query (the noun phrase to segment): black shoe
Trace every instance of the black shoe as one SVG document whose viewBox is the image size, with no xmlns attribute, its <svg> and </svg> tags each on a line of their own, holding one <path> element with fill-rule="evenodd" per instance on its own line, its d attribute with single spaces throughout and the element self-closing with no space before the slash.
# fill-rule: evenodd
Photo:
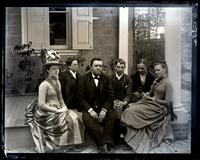
<svg viewBox="0 0 200 160">
<path fill-rule="evenodd" d="M 108 153 L 109 152 L 108 149 L 107 144 L 103 144 L 105 145 L 99 146 L 98 153 Z"/>
<path fill-rule="evenodd" d="M 71 147 L 66 151 L 69 152 L 73 152 L 77 153 L 78 152 L 82 152 L 82 149 L 77 147 Z"/>
<path fill-rule="evenodd" d="M 117 144 L 119 145 L 124 144 L 126 144 L 125 140 L 123 140 L 125 139 L 120 137 L 118 140 Z"/>
<path fill-rule="evenodd" d="M 130 145 L 126 145 L 123 147 L 123 151 L 124 150 L 130 151 L 133 150 L 132 147 L 128 146 Z"/>
<path fill-rule="evenodd" d="M 82 150 L 81 146 L 71 145 L 73 146 L 67 146 L 63 148 L 63 151 L 64 153 L 71 152 L 73 153 L 82 152 Z"/>
<path fill-rule="evenodd" d="M 128 145 L 126 144 L 123 148 L 123 150 L 128 151 L 132 151 L 130 152 L 136 153 L 135 149 L 134 149 Z"/>
<path fill-rule="evenodd" d="M 111 151 L 114 147 L 114 145 L 110 143 L 109 144 L 108 142 L 107 147 L 108 152 L 112 152 Z"/>
</svg>

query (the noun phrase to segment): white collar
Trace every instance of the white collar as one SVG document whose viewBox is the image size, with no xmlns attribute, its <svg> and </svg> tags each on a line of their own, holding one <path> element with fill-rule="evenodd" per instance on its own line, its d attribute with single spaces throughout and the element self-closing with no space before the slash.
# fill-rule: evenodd
<svg viewBox="0 0 200 160">
<path fill-rule="evenodd" d="M 76 78 L 76 72 L 74 72 L 71 70 L 69 70 L 73 77 Z"/>
<path fill-rule="evenodd" d="M 125 74 L 123 73 L 119 76 L 116 72 L 115 75 L 119 81 L 123 76 Z"/>
<path fill-rule="evenodd" d="M 100 78 L 100 76 L 95 76 L 92 72 L 92 77 L 95 78 L 96 77 Z"/>
<path fill-rule="evenodd" d="M 147 74 L 141 75 L 140 73 L 140 77 L 144 77 L 142 78 L 146 77 Z"/>
</svg>

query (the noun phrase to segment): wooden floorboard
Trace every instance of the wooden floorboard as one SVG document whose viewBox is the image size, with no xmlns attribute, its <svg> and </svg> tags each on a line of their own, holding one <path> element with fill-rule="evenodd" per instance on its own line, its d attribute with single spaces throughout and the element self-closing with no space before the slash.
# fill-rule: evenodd
<svg viewBox="0 0 200 160">
<path fill-rule="evenodd" d="M 37 98 L 37 95 L 32 95 L 18 96 L 14 95 L 16 96 L 5 96 L 5 127 L 13 127 L 24 126 L 24 119 L 25 109 L 27 106 L 29 104 L 35 99 Z"/>
</svg>

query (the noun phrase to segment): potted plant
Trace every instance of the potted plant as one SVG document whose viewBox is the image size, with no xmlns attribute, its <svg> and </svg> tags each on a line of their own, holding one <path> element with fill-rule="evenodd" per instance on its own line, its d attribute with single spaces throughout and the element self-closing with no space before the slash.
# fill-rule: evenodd
<svg viewBox="0 0 200 160">
<path fill-rule="evenodd" d="M 32 80 L 32 76 L 34 72 L 35 62 L 32 61 L 32 57 L 31 55 L 33 54 L 38 55 L 35 53 L 35 49 L 31 48 L 32 43 L 30 40 L 27 44 L 17 45 L 14 48 L 14 53 L 20 56 L 21 58 L 18 65 L 20 71 L 24 72 L 24 78 L 22 80 L 22 86 L 19 88 L 25 91 L 23 92 L 28 92 L 31 85 Z"/>
</svg>

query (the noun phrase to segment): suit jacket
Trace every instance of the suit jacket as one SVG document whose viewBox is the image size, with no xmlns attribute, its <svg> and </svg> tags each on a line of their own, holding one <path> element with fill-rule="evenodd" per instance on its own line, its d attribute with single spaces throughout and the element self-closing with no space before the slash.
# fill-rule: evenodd
<svg viewBox="0 0 200 160">
<path fill-rule="evenodd" d="M 120 93 L 117 93 L 120 95 L 120 99 L 119 100 L 123 101 L 127 101 L 129 103 L 131 99 L 132 84 L 132 80 L 129 78 L 127 74 L 124 74 L 122 77 L 121 89 Z M 116 87 L 117 84 L 116 84 L 118 80 L 115 74 L 115 72 L 112 76 L 112 80 L 114 93 L 114 99 L 118 99 L 115 97 L 116 93 L 116 89 L 117 85 Z"/>
<path fill-rule="evenodd" d="M 95 83 L 91 73 L 90 71 L 89 73 L 87 73 L 79 79 L 78 84 L 78 89 L 77 96 L 80 107 L 84 110 L 82 111 L 89 112 L 87 111 L 91 108 L 93 108 L 95 109 L 93 105 L 94 104 L 95 94 Z M 103 108 L 104 108 L 108 110 L 112 108 L 113 104 L 113 92 L 112 83 L 111 79 L 106 76 L 102 74 L 100 77 L 98 85 L 99 85 L 100 91 L 100 98 L 101 106 L 98 107 Z"/>
<path fill-rule="evenodd" d="M 152 73 L 148 72 L 147 72 L 145 84 L 143 85 L 141 81 L 140 76 L 138 72 L 137 72 L 133 75 L 131 75 L 131 77 L 133 85 L 133 92 L 137 92 L 135 91 L 142 92 L 149 92 L 150 90 L 150 88 L 155 78 L 155 77 Z"/>
<path fill-rule="evenodd" d="M 79 77 L 80 79 L 80 74 L 78 73 L 76 73 L 76 78 L 75 80 L 72 74 L 71 74 L 69 70 L 68 70 L 64 72 L 60 72 L 59 78 L 60 80 L 61 86 L 61 90 L 64 101 L 66 103 L 67 107 L 71 108 L 71 109 L 76 107 L 77 105 L 77 100 L 76 96 L 77 90 L 77 84 Z"/>
</svg>

